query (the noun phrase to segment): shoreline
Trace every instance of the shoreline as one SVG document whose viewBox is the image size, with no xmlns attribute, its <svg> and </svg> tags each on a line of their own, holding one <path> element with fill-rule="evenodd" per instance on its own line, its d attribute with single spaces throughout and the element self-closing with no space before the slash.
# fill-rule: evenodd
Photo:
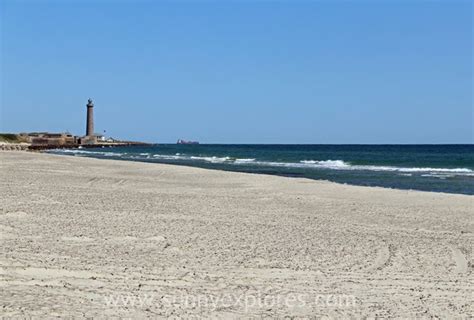
<svg viewBox="0 0 474 320">
<path fill-rule="evenodd" d="M 297 316 L 304 317 L 469 317 L 470 307 L 473 228 L 471 215 L 473 198 L 467 195 L 353 186 L 326 181 L 224 171 L 163 164 L 63 156 L 36 152 L 0 152 L 1 183 L 3 195 L 1 199 L 0 228 L 2 241 L 0 260 L 0 298 L 4 303 L 3 316 L 81 316 L 140 317 L 195 316 L 228 318 Z M 144 299 L 145 304 L 123 305 L 123 296 Z M 275 301 L 270 305 L 250 303 L 266 297 Z M 233 303 L 222 306 L 222 297 L 230 297 Z M 199 305 L 186 303 L 200 298 L 207 302 Z M 110 304 L 111 297 L 117 298 L 118 304 Z"/>
<path fill-rule="evenodd" d="M 229 168 L 209 167 L 197 164 L 159 162 L 149 161 L 146 159 L 116 158 L 118 159 L 90 156 L 80 156 L 80 157 L 92 159 L 105 160 L 126 161 L 130 162 L 149 163 L 154 164 L 196 168 L 207 170 L 215 170 L 225 172 L 230 172 L 262 175 L 275 176 L 295 179 L 293 178 L 307 179 L 313 181 L 318 181 L 329 182 L 338 184 L 358 187 L 379 188 L 390 190 L 411 191 L 415 191 L 435 193 L 446 194 L 452 194 L 472 196 L 474 195 L 474 193 L 449 191 L 428 190 L 408 188 L 384 186 L 378 185 L 365 185 L 361 183 L 336 181 L 327 179 L 307 177 L 305 175 L 288 173 L 288 174 L 276 172 L 270 173 L 263 171 L 255 171 L 237 170 L 233 168 Z M 41 150 L 42 153 L 61 156 L 76 156 L 73 154 L 57 154 L 48 152 L 49 150 Z"/>
</svg>

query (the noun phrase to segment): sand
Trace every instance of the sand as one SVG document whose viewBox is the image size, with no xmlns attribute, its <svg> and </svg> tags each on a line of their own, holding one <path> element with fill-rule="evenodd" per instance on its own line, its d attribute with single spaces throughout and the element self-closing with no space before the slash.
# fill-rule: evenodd
<svg viewBox="0 0 474 320">
<path fill-rule="evenodd" d="M 322 181 L 206 170 L 197 168 L 19 152 L 0 152 L 1 193 L 0 204 L 0 314 L 4 316 L 142 317 L 269 318 L 289 316 L 305 318 L 330 317 L 418 317 L 467 318 L 473 315 L 473 260 L 472 256 L 474 197 L 471 196 L 351 186 Z"/>
</svg>

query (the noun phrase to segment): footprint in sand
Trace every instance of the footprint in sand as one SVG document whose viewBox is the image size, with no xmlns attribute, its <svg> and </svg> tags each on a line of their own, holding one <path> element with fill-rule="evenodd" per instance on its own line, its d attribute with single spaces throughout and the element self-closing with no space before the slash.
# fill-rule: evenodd
<svg viewBox="0 0 474 320">
<path fill-rule="evenodd" d="M 3 239 L 9 239 L 16 238 L 15 234 L 14 233 L 14 229 L 10 227 L 2 225 L 0 225 L 0 240 Z"/>
<path fill-rule="evenodd" d="M 381 248 L 378 250 L 377 255 L 373 262 L 371 268 L 370 266 L 368 270 L 381 270 L 387 266 L 389 265 L 391 258 L 393 255 L 393 249 L 392 245 L 387 244 L 384 242 L 381 243 Z"/>
<path fill-rule="evenodd" d="M 62 237 L 61 239 L 62 241 L 71 242 L 93 242 L 95 239 L 87 237 L 79 236 L 80 237 L 75 236 L 77 237 L 72 236 L 74 237 Z"/>
<path fill-rule="evenodd" d="M 123 236 L 121 237 L 115 237 L 110 239 L 111 241 L 120 242 L 132 242 L 137 240 L 137 238 L 133 236 Z"/>
<path fill-rule="evenodd" d="M 14 212 L 8 212 L 2 215 L 0 215 L 0 218 L 11 218 L 22 219 L 27 217 L 29 215 L 25 212 L 21 211 L 16 211 Z"/>
<path fill-rule="evenodd" d="M 452 257 L 456 265 L 454 271 L 455 273 L 462 274 L 467 273 L 468 267 L 468 263 L 466 258 L 462 251 L 458 248 L 453 246 L 452 248 L 451 246 L 452 253 Z"/>
<path fill-rule="evenodd" d="M 159 235 L 157 236 L 149 237 L 144 240 L 151 241 L 159 242 L 164 241 L 167 239 L 163 236 L 159 236 Z"/>
<path fill-rule="evenodd" d="M 92 177 L 94 178 L 89 179 L 87 183 L 87 184 L 91 186 L 99 182 L 100 182 L 101 179 L 97 177 Z"/>
<path fill-rule="evenodd" d="M 167 239 L 163 236 L 157 235 L 159 236 L 154 236 L 146 238 L 139 238 L 132 236 L 115 237 L 108 240 L 119 242 L 130 242 L 137 241 L 144 242 L 142 241 L 157 242 L 162 242 L 166 240 Z"/>
</svg>

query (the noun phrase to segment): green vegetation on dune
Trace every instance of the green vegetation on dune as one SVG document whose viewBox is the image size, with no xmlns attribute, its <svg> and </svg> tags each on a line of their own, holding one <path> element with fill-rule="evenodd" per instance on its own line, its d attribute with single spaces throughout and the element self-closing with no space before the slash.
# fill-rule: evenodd
<svg viewBox="0 0 474 320">
<path fill-rule="evenodd" d="M 5 133 L 0 133 L 0 142 L 15 143 L 27 142 L 25 141 L 27 140 L 23 137 L 17 134 Z"/>
</svg>

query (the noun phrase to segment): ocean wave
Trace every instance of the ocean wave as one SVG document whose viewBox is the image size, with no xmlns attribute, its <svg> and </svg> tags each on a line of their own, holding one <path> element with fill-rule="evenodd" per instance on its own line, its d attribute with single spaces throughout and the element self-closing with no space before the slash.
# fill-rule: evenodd
<svg viewBox="0 0 474 320">
<path fill-rule="evenodd" d="M 186 156 L 177 152 L 175 155 L 171 155 L 155 154 L 152 156 L 155 158 L 167 160 L 179 160 L 198 161 L 202 161 L 212 163 L 234 163 L 239 164 L 250 163 L 256 160 L 252 158 L 234 158 L 226 156 L 227 157 L 205 156 Z"/>
<path fill-rule="evenodd" d="M 334 168 L 347 168 L 351 165 L 341 160 L 325 160 L 321 161 L 309 160 L 303 160 L 299 162 L 305 165 L 315 165 L 323 167 Z"/>
<path fill-rule="evenodd" d="M 58 149 L 50 151 L 50 153 L 60 154 L 64 153 L 65 154 L 82 155 L 80 154 L 88 155 L 92 155 L 113 156 L 122 156 L 127 154 L 125 153 L 112 152 L 100 151 L 93 151 L 78 149 Z"/>
<path fill-rule="evenodd" d="M 299 162 L 304 165 L 317 167 L 320 168 L 324 168 L 342 170 L 355 170 L 378 171 L 396 172 L 405 173 L 427 173 L 450 174 L 473 174 L 474 172 L 473 170 L 466 168 L 442 168 L 420 167 L 404 167 L 388 166 L 366 165 L 352 165 L 342 160 L 328 160 L 322 161 L 306 160 Z"/>
<path fill-rule="evenodd" d="M 394 172 L 413 173 L 441 173 L 439 174 L 453 173 L 472 174 L 474 171 L 470 169 L 464 168 L 442 168 L 420 167 L 407 168 L 405 167 L 383 166 L 374 166 L 354 165 L 353 169 L 363 170 L 380 171 L 390 171 Z"/>
<path fill-rule="evenodd" d="M 422 177 L 430 177 L 442 179 L 451 178 L 456 176 L 456 174 L 452 174 L 446 173 L 447 174 L 433 173 L 429 173 L 425 174 L 421 174 Z"/>
<path fill-rule="evenodd" d="M 233 162 L 238 163 L 251 163 L 255 161 L 255 159 L 253 158 L 244 158 L 238 159 L 238 158 Z"/>
<path fill-rule="evenodd" d="M 218 157 L 214 156 L 210 157 L 194 156 L 191 156 L 190 159 L 195 160 L 202 160 L 207 162 L 216 163 L 221 163 L 230 161 L 232 159 L 229 157 Z"/>
<path fill-rule="evenodd" d="M 153 158 L 168 160 L 178 160 L 182 159 L 184 160 L 187 158 L 182 156 L 176 155 L 167 155 L 157 154 L 153 154 Z"/>
<path fill-rule="evenodd" d="M 411 175 L 417 173 L 436 174 L 439 176 L 461 175 L 468 176 L 474 176 L 474 171 L 467 168 L 442 168 L 420 167 L 406 167 L 388 166 L 366 165 L 353 165 L 342 160 L 303 160 L 297 163 L 290 162 L 253 161 L 249 164 L 255 165 L 281 167 L 300 168 L 312 168 L 317 169 L 363 171 L 390 172 L 397 172 L 402 174 Z"/>
</svg>

